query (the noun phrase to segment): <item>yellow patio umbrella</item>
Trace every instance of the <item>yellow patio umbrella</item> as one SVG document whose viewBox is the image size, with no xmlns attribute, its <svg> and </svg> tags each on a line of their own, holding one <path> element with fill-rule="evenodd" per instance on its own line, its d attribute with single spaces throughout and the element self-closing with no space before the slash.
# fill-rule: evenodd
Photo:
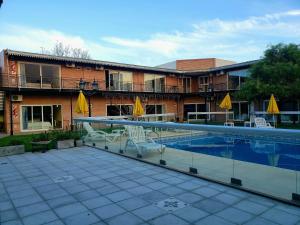
<svg viewBox="0 0 300 225">
<path fill-rule="evenodd" d="M 225 109 L 226 109 L 226 123 L 227 121 L 227 114 L 228 110 L 232 109 L 232 105 L 231 100 L 229 93 L 226 94 L 226 95 L 219 106 L 220 108 Z"/>
<path fill-rule="evenodd" d="M 273 94 L 272 94 L 270 98 L 267 110 L 267 113 L 272 114 L 273 114 L 273 118 L 274 125 L 275 127 L 275 116 L 274 116 L 275 114 L 279 114 L 280 112 L 277 105 L 276 101 Z"/>
<path fill-rule="evenodd" d="M 87 112 L 88 114 L 88 105 L 85 97 L 83 93 L 81 92 L 83 91 L 80 91 L 76 104 L 75 108 L 75 112 L 80 113 L 84 114 L 83 115 L 84 117 Z"/>
<path fill-rule="evenodd" d="M 142 116 L 144 114 L 144 110 L 141 103 L 140 99 L 137 95 L 135 102 L 133 110 L 133 116 L 135 117 Z"/>
</svg>

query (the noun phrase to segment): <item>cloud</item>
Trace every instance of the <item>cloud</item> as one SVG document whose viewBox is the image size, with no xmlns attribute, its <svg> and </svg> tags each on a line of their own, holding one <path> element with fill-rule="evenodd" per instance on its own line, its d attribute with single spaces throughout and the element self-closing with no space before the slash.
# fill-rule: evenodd
<svg viewBox="0 0 300 225">
<path fill-rule="evenodd" d="M 95 41 L 84 39 L 79 36 L 67 34 L 60 31 L 39 29 L 15 25 L 8 25 L 4 26 L 0 35 L 0 48 L 8 48 L 26 51 L 40 52 L 42 47 L 48 49 L 52 48 L 54 44 L 58 41 L 68 44 L 74 47 L 78 47 L 89 50 L 92 57 L 96 59 L 146 65 L 156 65 L 176 59 L 187 58 L 215 57 L 239 61 L 251 60 L 259 58 L 262 54 L 264 49 L 270 44 L 275 44 L 279 42 L 297 42 L 300 38 L 300 10 L 294 10 L 272 14 L 268 14 L 260 17 L 251 17 L 241 20 L 222 20 L 218 18 L 212 20 L 204 21 L 191 25 L 191 30 L 187 32 L 174 31 L 176 32 L 155 33 L 145 39 L 127 39 L 120 37 L 111 36 L 101 37 Z"/>
</svg>

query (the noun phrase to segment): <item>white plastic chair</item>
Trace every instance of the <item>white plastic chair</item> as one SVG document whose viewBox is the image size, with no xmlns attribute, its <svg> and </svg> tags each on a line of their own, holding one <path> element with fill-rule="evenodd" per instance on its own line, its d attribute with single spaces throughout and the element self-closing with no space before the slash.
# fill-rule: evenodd
<svg viewBox="0 0 300 225">
<path fill-rule="evenodd" d="M 84 137 L 84 141 L 88 140 L 88 139 L 97 141 L 98 140 L 105 140 L 109 142 L 113 142 L 117 140 L 121 135 L 122 137 L 122 135 L 124 131 L 122 130 L 113 130 L 112 133 L 107 133 L 101 130 L 94 130 L 88 122 L 83 122 L 83 128 L 87 131 L 87 135 Z"/>
<path fill-rule="evenodd" d="M 256 128 L 275 128 L 269 123 L 267 123 L 265 119 L 261 117 L 257 117 L 255 118 L 254 119 L 254 123 Z"/>
<path fill-rule="evenodd" d="M 128 136 L 127 142 L 126 143 L 125 150 L 126 152 L 127 148 L 133 146 L 138 152 L 142 157 L 143 152 L 147 151 L 156 150 L 161 153 L 163 153 L 165 149 L 166 146 L 161 144 L 156 143 L 151 137 L 147 136 L 145 131 L 143 127 L 141 126 L 125 126 Z"/>
</svg>

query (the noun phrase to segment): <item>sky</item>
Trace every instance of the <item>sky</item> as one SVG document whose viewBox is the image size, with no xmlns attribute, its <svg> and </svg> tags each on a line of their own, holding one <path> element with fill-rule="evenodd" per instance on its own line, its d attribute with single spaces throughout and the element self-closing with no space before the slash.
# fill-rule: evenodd
<svg viewBox="0 0 300 225">
<path fill-rule="evenodd" d="M 0 10 L 0 49 L 10 49 L 40 53 L 42 48 L 50 50 L 58 41 L 73 47 L 78 47 L 88 50 L 93 59 L 150 66 L 154 66 L 178 59 L 205 58 L 219 58 L 241 62 L 260 58 L 267 47 L 273 44 L 282 43 L 293 43 L 300 44 L 300 0 L 294 0 L 158 0 L 111 0 L 107 1 L 101 0 L 5 0 Z"/>
</svg>

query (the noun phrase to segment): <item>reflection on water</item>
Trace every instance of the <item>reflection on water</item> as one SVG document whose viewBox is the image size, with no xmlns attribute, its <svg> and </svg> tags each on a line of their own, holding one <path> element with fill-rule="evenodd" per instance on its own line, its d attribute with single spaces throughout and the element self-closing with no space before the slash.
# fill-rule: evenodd
<svg viewBox="0 0 300 225">
<path fill-rule="evenodd" d="M 246 139 L 235 137 L 214 136 L 211 135 L 205 136 L 182 139 L 178 140 L 170 139 L 163 140 L 162 142 L 169 147 L 194 152 L 232 159 L 256 163 L 295 170 L 300 170 L 300 144 L 284 143 L 253 139 L 248 138 Z"/>
</svg>

